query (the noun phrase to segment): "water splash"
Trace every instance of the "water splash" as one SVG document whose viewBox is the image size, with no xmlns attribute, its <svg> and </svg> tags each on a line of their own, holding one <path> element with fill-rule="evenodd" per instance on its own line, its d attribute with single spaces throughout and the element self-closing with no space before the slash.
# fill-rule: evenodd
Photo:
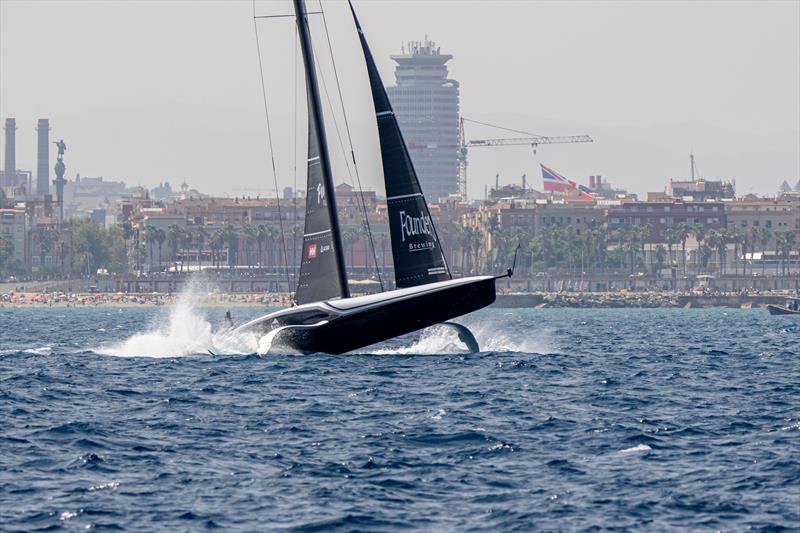
<svg viewBox="0 0 800 533">
<path fill-rule="evenodd" d="M 458 318 L 453 321 L 463 324 L 471 330 L 479 344 L 481 353 L 491 352 L 553 353 L 557 351 L 551 336 L 551 331 L 547 329 L 531 330 L 529 326 L 516 327 L 515 321 L 519 319 L 510 313 L 506 313 L 501 316 L 484 314 Z M 405 346 L 373 349 L 368 352 L 380 355 L 399 354 L 410 354 L 427 355 L 468 353 L 468 349 L 452 329 L 437 326 L 433 326 L 423 330 L 417 340 Z"/>
<path fill-rule="evenodd" d="M 146 331 L 137 333 L 122 342 L 93 349 L 94 353 L 123 357 L 174 357 L 201 354 L 206 355 L 219 336 L 225 338 L 225 334 L 215 333 L 211 324 L 201 311 L 203 298 L 208 294 L 209 284 L 204 277 L 199 275 L 191 277 L 174 304 L 170 306 L 166 318 L 161 313 Z M 225 343 L 226 348 L 233 350 L 231 343 Z M 244 351 L 235 353 L 253 353 Z"/>
<path fill-rule="evenodd" d="M 643 452 L 651 451 L 653 449 L 649 445 L 645 444 L 640 444 L 638 445 L 618 451 L 624 454 L 630 453 Z"/>
<path fill-rule="evenodd" d="M 145 331 L 136 333 L 124 341 L 101 346 L 91 350 L 99 354 L 123 357 L 178 357 L 190 355 L 234 355 L 279 353 L 290 354 L 289 350 L 271 346 L 278 329 L 263 336 L 258 334 L 241 334 L 233 335 L 228 327 L 215 330 L 202 310 L 203 300 L 209 293 L 210 284 L 206 278 L 199 274 L 190 278 L 175 303 L 157 317 Z M 529 325 L 517 325 L 518 317 L 511 313 L 489 315 L 485 314 L 467 316 L 456 320 L 470 329 L 479 343 L 481 352 L 505 352 L 554 353 L 549 331 L 545 330 L 531 331 Z M 398 354 L 428 355 L 470 353 L 468 349 L 452 328 L 433 326 L 423 330 L 417 338 L 405 345 L 388 346 L 384 343 L 372 348 L 361 349 L 356 352 L 384 355 Z"/>
</svg>

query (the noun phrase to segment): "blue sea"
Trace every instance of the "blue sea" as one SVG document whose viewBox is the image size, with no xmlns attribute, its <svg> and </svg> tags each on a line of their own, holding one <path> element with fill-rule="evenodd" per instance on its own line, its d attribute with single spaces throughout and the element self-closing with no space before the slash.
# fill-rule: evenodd
<svg viewBox="0 0 800 533">
<path fill-rule="evenodd" d="M 465 317 L 485 351 L 469 355 L 445 332 L 433 329 L 347 356 L 256 354 L 212 356 L 205 352 L 223 323 L 223 309 L 180 304 L 173 308 L 0 309 L 0 530 L 237 531 L 459 531 L 604 530 L 778 531 L 800 529 L 800 319 L 770 316 L 763 310 L 642 310 L 488 309 Z M 258 309 L 232 309 L 236 322 L 255 316 Z"/>
</svg>

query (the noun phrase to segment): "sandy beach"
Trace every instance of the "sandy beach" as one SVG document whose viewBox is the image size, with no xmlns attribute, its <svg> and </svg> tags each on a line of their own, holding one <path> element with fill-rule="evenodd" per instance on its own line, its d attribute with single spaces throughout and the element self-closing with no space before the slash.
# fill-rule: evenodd
<svg viewBox="0 0 800 533">
<path fill-rule="evenodd" d="M 152 307 L 170 305 L 176 302 L 180 294 L 152 293 L 65 293 L 58 292 L 46 293 L 13 292 L 6 294 L 0 295 L 0 308 L 56 307 L 60 308 L 83 307 Z M 282 307 L 290 305 L 289 295 L 280 293 L 273 293 L 268 295 L 252 294 L 208 293 L 208 295 L 196 297 L 199 305 L 209 307 Z"/>
</svg>

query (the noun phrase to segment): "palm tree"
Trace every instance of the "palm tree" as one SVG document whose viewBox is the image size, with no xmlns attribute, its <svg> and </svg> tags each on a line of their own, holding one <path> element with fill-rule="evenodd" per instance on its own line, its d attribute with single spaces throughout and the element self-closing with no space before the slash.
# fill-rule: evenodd
<svg viewBox="0 0 800 533">
<path fill-rule="evenodd" d="M 155 232 L 155 239 L 158 245 L 158 259 L 159 269 L 161 268 L 162 262 L 162 251 L 163 245 L 166 239 L 166 232 L 162 229 L 158 228 Z"/>
<path fill-rule="evenodd" d="M 748 231 L 749 238 L 750 242 L 750 250 L 751 254 L 750 259 L 751 270 L 751 274 L 754 273 L 754 258 L 755 252 L 760 241 L 760 237 L 761 233 L 759 228 L 755 227 L 751 227 Z"/>
<path fill-rule="evenodd" d="M 186 257 L 188 256 L 188 252 L 191 248 L 193 243 L 193 233 L 186 228 L 182 228 L 179 237 L 179 243 L 181 250 L 181 258 L 180 271 L 183 272 L 184 263 L 186 263 Z M 187 271 L 189 267 L 187 263 Z"/>
<path fill-rule="evenodd" d="M 263 268 L 263 253 L 262 255 L 263 245 L 264 241 L 268 238 L 268 231 L 267 227 L 263 224 L 259 224 L 256 229 L 256 235 L 257 255 L 258 253 L 257 261 L 260 268 Z"/>
<path fill-rule="evenodd" d="M 170 249 L 171 255 L 171 260 L 174 266 L 177 266 L 176 262 L 178 254 L 178 249 L 180 245 L 181 233 L 181 229 L 175 224 L 171 224 L 167 229 L 167 242 Z"/>
<path fill-rule="evenodd" d="M 208 243 L 212 253 L 212 263 L 215 269 L 219 267 L 219 251 L 221 250 L 224 237 L 222 229 L 216 229 L 211 235 L 208 240 Z"/>
<path fill-rule="evenodd" d="M 702 245 L 704 240 L 707 233 L 706 228 L 702 225 L 696 225 L 691 228 L 691 231 L 694 236 L 698 246 L 698 250 Z M 700 258 L 698 253 L 695 263 L 697 264 Z"/>
<path fill-rule="evenodd" d="M 125 246 L 126 253 L 130 259 L 132 256 L 130 242 L 134 234 L 133 226 L 130 221 L 125 221 L 122 225 L 122 233 Z"/>
<path fill-rule="evenodd" d="M 645 248 L 645 244 L 649 239 L 651 232 L 652 226 L 649 224 L 645 224 L 636 227 L 634 231 L 637 240 L 643 257 L 646 257 Z"/>
<path fill-rule="evenodd" d="M 745 233 L 736 228 L 732 228 L 726 232 L 726 236 L 734 246 L 734 274 L 738 277 L 738 267 L 740 256 L 740 252 L 745 255 L 746 251 L 747 237 Z M 743 264 L 743 271 L 746 265 L 746 260 Z"/>
<path fill-rule="evenodd" d="M 784 277 L 786 275 L 787 263 L 790 257 L 791 252 L 794 247 L 796 238 L 794 233 L 790 231 L 776 232 L 776 251 L 779 251 L 781 256 L 781 272 Z"/>
<path fill-rule="evenodd" d="M 664 236 L 667 242 L 667 246 L 669 262 L 670 266 L 672 266 L 674 260 L 673 251 L 673 245 L 677 242 L 678 238 L 676 228 L 672 227 L 668 227 L 664 232 Z"/>
<path fill-rule="evenodd" d="M 154 246 L 156 243 L 156 238 L 157 228 L 152 225 L 146 225 L 144 230 L 145 234 L 145 238 L 148 248 L 149 253 L 148 258 L 148 263 L 149 265 L 148 270 L 152 271 L 154 262 Z"/>
<path fill-rule="evenodd" d="M 237 251 L 239 239 L 239 230 L 231 224 L 227 224 L 222 228 L 223 238 L 223 243 L 227 246 L 228 256 L 228 266 L 231 270 L 238 262 Z"/>
<path fill-rule="evenodd" d="M 769 245 L 772 240 L 773 234 L 769 228 L 764 227 L 758 228 L 759 234 L 759 239 L 761 246 L 762 276 L 765 272 L 766 264 L 765 257 L 766 251 Z"/>
<path fill-rule="evenodd" d="M 204 246 L 208 239 L 208 232 L 203 224 L 196 229 L 195 243 L 197 246 L 197 263 L 198 271 L 202 271 L 202 255 Z"/>
<path fill-rule="evenodd" d="M 681 222 L 676 228 L 676 235 L 678 240 L 681 244 L 682 253 L 683 261 L 683 274 L 684 278 L 687 274 L 686 255 L 686 242 L 691 232 L 688 224 Z"/>
<path fill-rule="evenodd" d="M 711 247 L 706 244 L 701 244 L 698 248 L 697 253 L 699 262 L 703 269 L 707 268 L 709 261 L 713 252 Z"/>
<path fill-rule="evenodd" d="M 246 261 L 248 267 L 252 269 L 254 262 L 252 258 L 253 246 L 258 238 L 258 231 L 256 227 L 249 223 L 245 223 L 242 229 L 242 231 L 244 238 Z"/>
<path fill-rule="evenodd" d="M 705 239 L 710 248 L 717 253 L 719 265 L 719 270 L 720 274 L 724 274 L 725 268 L 725 260 L 727 248 L 726 234 L 724 230 L 719 231 L 711 230 Z"/>
<path fill-rule="evenodd" d="M 655 263 L 654 274 L 658 275 L 663 267 L 666 257 L 666 251 L 665 247 L 661 244 L 656 247 L 655 256 Z"/>
</svg>

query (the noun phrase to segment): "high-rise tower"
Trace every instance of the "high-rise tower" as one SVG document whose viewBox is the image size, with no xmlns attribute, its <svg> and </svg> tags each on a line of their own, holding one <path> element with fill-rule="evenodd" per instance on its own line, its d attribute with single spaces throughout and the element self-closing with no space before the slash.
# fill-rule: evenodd
<svg viewBox="0 0 800 533">
<path fill-rule="evenodd" d="M 453 56 L 448 54 L 441 54 L 435 43 L 426 38 L 424 42 L 414 42 L 404 45 L 402 54 L 390 56 L 397 64 L 395 71 L 396 86 L 387 88 L 389 96 L 426 197 L 432 201 L 458 193 L 459 98 L 459 82 L 447 78 L 448 72 L 446 64 Z"/>
<path fill-rule="evenodd" d="M 7 118 L 5 122 L 5 153 L 4 170 L 2 182 L 0 182 L 0 186 L 8 187 L 17 185 L 16 180 L 15 140 L 16 122 L 14 118 Z"/>
<path fill-rule="evenodd" d="M 49 166 L 49 132 L 50 128 L 49 123 L 49 119 L 39 119 L 37 127 L 37 165 L 36 192 L 37 196 L 42 197 L 50 193 Z"/>
</svg>

